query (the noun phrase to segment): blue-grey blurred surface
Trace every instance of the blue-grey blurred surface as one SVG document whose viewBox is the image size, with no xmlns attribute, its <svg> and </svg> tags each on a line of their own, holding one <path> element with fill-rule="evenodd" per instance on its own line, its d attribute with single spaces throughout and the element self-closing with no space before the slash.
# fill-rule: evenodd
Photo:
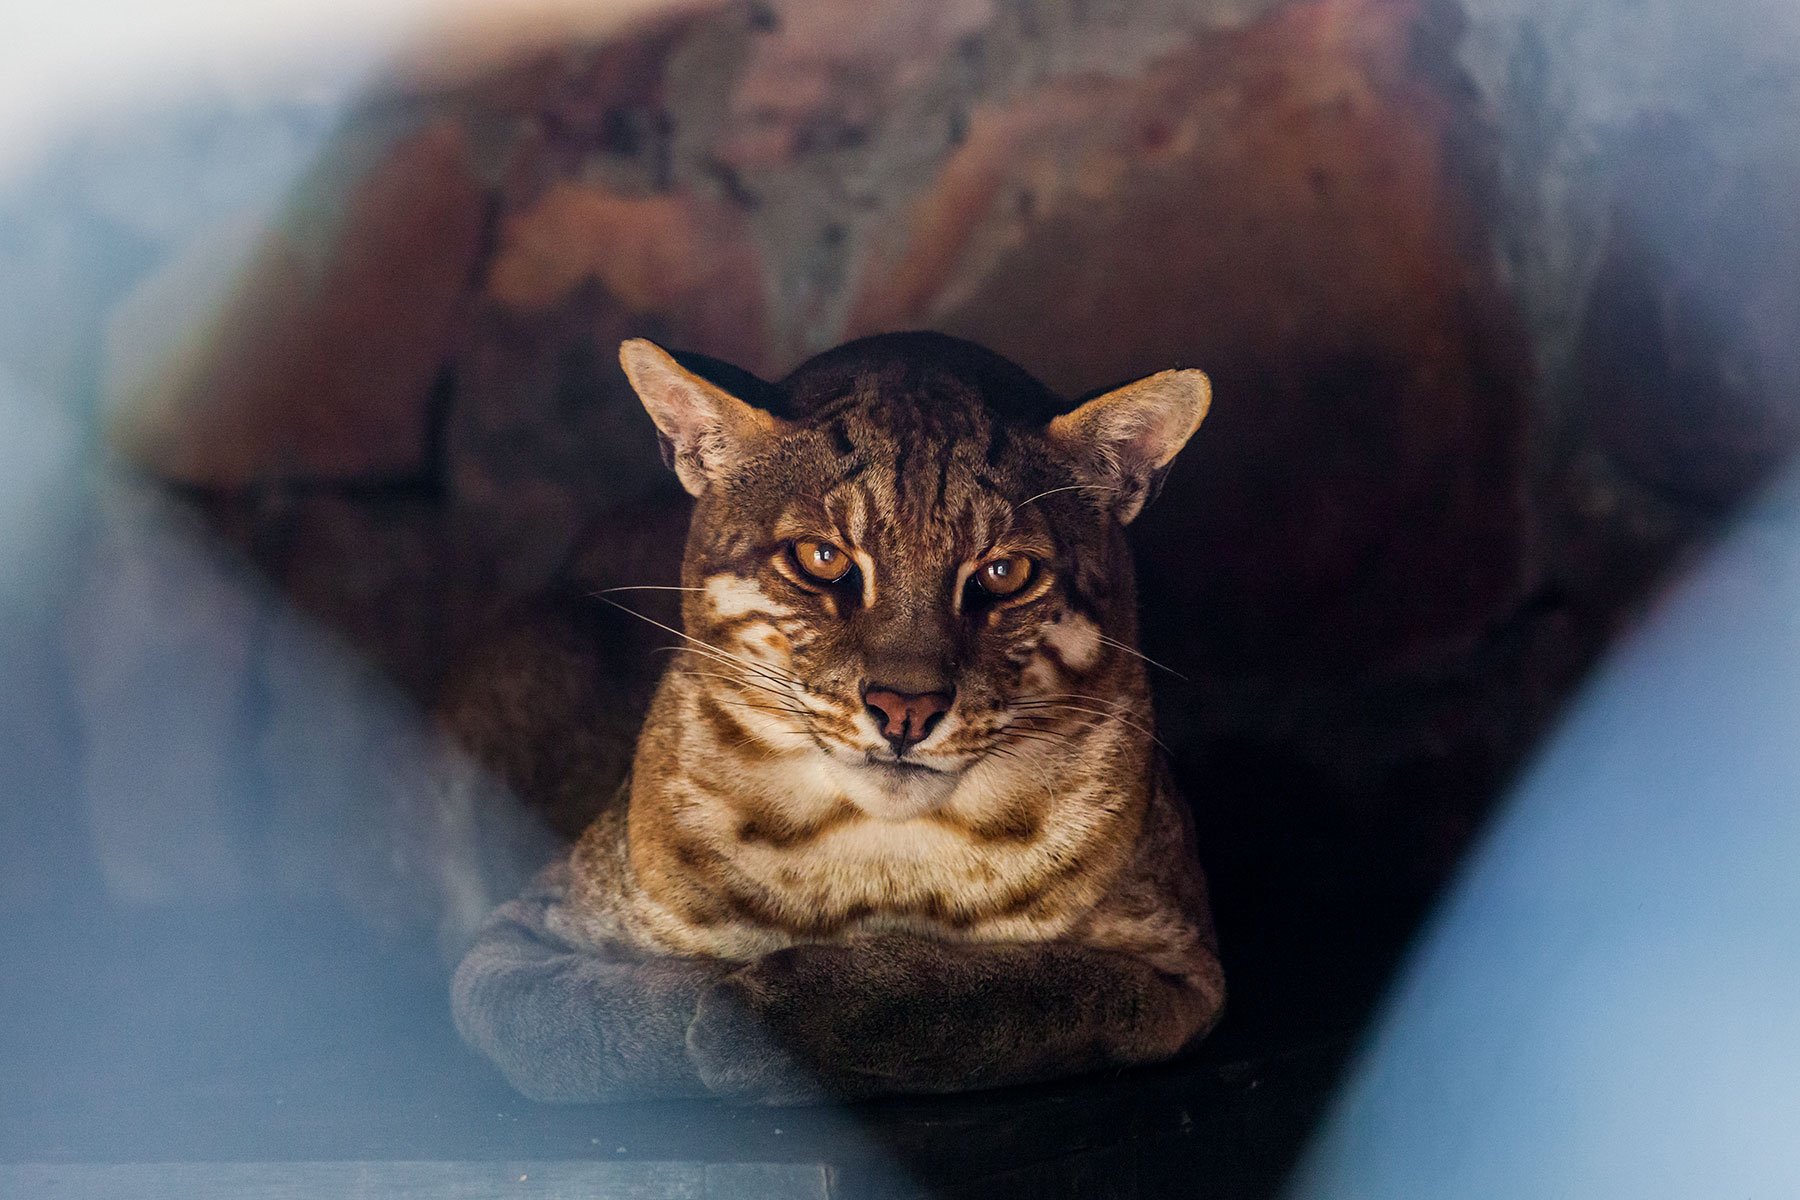
<svg viewBox="0 0 1800 1200">
<path fill-rule="evenodd" d="M 1402 980 L 1309 1158 L 1295 1198 L 1792 1196 L 1800 1191 L 1800 716 L 1800 486 L 1790 478 L 1657 611 L 1586 694 L 1468 865 Z"/>
</svg>

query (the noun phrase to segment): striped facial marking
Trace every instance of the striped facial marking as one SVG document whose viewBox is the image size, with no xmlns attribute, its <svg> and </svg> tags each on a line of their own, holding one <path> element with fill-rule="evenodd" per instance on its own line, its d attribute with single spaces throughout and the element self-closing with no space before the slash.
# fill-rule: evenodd
<svg viewBox="0 0 1800 1200">
<path fill-rule="evenodd" d="M 987 759 L 1045 763 L 1073 753 L 1075 740 L 1104 725 L 1148 727 L 1148 696 L 1140 666 L 1127 652 L 1135 636 L 1133 574 L 1122 531 L 1203 412 L 1209 394 L 1198 372 L 1167 372 L 1069 409 L 1016 368 L 975 349 L 904 337 L 875 350 L 826 355 L 780 386 L 767 410 L 746 404 L 642 342 L 629 346 L 625 362 L 696 503 L 684 571 L 686 632 L 716 687 L 731 690 L 754 743 L 806 744 L 851 804 L 892 817 L 945 805 L 966 772 Z"/>
</svg>

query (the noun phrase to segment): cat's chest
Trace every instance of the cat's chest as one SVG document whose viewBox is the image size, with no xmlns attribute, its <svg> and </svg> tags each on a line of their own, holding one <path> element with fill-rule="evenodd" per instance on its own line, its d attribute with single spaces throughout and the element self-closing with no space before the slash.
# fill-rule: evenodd
<svg viewBox="0 0 1800 1200">
<path fill-rule="evenodd" d="M 926 817 L 900 822 L 853 817 L 802 845 L 783 845 L 776 841 L 740 840 L 731 866 L 739 880 L 755 885 L 800 920 L 839 920 L 862 915 L 908 914 L 949 924 L 969 925 L 998 915 L 1040 890 L 1045 882 L 1045 848 L 1030 844 L 1003 844 L 975 840 L 953 822 Z"/>
<path fill-rule="evenodd" d="M 700 936 L 720 953 L 756 955 L 787 944 L 852 937 L 869 932 L 902 930 L 958 940 L 1042 940 L 1064 932 L 1082 907 L 1072 890 L 1060 898 L 1052 894 L 1052 871 L 1043 857 L 1022 848 L 982 848 L 924 822 L 895 823 L 870 821 L 839 830 L 803 850 L 766 846 L 742 847 L 720 885 L 734 909 L 734 919 L 708 928 Z"/>
<path fill-rule="evenodd" d="M 1043 940 L 1063 934 L 1096 901 L 1116 857 L 1107 846 L 1120 832 L 1077 821 L 985 821 L 954 812 L 936 812 L 905 821 L 881 820 L 841 805 L 785 821 L 751 819 L 723 807 L 689 814 L 669 855 L 646 854 L 655 864 L 649 878 L 658 941 L 682 952 L 748 958 L 799 942 L 840 939 L 874 931 L 905 930 L 956 940 Z"/>
</svg>

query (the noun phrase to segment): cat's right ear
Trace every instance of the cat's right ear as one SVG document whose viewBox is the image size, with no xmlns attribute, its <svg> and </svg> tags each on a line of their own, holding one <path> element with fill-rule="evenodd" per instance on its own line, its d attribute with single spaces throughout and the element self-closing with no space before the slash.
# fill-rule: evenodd
<svg viewBox="0 0 1800 1200">
<path fill-rule="evenodd" d="M 628 339 L 620 345 L 620 360 L 626 376 L 658 429 L 665 463 L 673 468 L 685 489 L 692 495 L 700 496 L 760 444 L 776 433 L 779 423 L 776 417 L 743 401 L 718 386 L 681 366 L 667 351 L 645 339 Z"/>
<path fill-rule="evenodd" d="M 1129 523 L 1154 496 L 1172 460 L 1199 427 L 1211 405 L 1211 386 L 1208 377 L 1198 369 L 1166 370 L 1109 391 L 1050 421 L 1048 428 L 1051 441 L 1070 456 L 1084 482 L 1110 497 L 1109 505 L 1120 523 Z"/>
</svg>

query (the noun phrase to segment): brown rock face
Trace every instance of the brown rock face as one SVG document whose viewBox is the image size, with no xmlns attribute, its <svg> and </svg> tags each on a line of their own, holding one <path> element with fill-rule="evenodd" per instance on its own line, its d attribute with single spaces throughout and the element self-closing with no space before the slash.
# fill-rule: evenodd
<svg viewBox="0 0 1800 1200">
<path fill-rule="evenodd" d="M 1586 402 L 1581 417 L 1623 468 L 1645 484 L 1682 499 L 1715 506 L 1741 500 L 1800 447 L 1800 210 L 1792 200 L 1800 181 L 1800 167 L 1792 162 L 1750 171 L 1726 162 L 1680 122 L 1663 118 L 1632 131 L 1619 181 L 1612 222 L 1583 321 L 1577 375 Z"/>
<path fill-rule="evenodd" d="M 1161 646 L 1187 668 L 1238 673 L 1297 667 L 1330 674 L 1404 663 L 1465 642 L 1517 595 L 1522 572 L 1523 399 L 1496 309 L 1468 254 L 1477 239 L 1466 197 L 1469 167 L 1453 152 L 1464 131 L 1442 85 L 1410 56 L 1420 17 L 1416 5 L 1385 0 L 1329 0 L 1293 7 L 1242 32 L 1199 40 L 1137 79 L 1058 82 L 974 112 L 967 139 L 900 225 L 887 231 L 864 262 L 852 330 L 936 326 L 993 346 L 1073 395 L 1172 364 L 1203 366 L 1216 376 L 1216 410 L 1137 529 L 1146 594 L 1182 633 Z"/>
<path fill-rule="evenodd" d="M 276 577 L 300 614 L 347 639 L 385 676 L 415 694 L 425 694 L 435 684 L 446 634 L 449 572 L 440 521 L 430 501 L 405 494 L 355 502 L 329 492 L 299 496 L 280 517 L 264 518 L 265 526 L 279 526 L 278 545 L 262 556 L 262 566 Z"/>
<path fill-rule="evenodd" d="M 767 7 L 732 88 L 713 152 L 715 161 L 741 174 L 781 166 L 819 153 L 861 146 L 896 107 L 906 104 L 937 72 L 959 41 L 988 25 L 996 15 L 990 0 L 942 0 L 932 3 L 854 0 L 793 0 Z"/>
<path fill-rule="evenodd" d="M 468 569 L 458 582 L 487 597 L 515 596 L 545 582 L 588 521 L 620 505 L 671 487 L 658 458 L 654 430 L 616 365 L 616 347 L 627 337 L 647 335 L 755 368 L 767 363 L 760 259 L 737 210 L 688 191 L 633 195 L 596 184 L 558 183 L 503 221 L 486 289 L 454 370 L 455 403 L 447 424 L 448 483 L 456 499 L 455 536 Z"/>
<path fill-rule="evenodd" d="M 485 205 L 485 191 L 469 176 L 465 141 L 458 125 L 440 121 L 400 141 L 348 192 L 340 218 L 328 228 L 305 229 L 292 222 L 269 232 L 219 311 L 164 333 L 142 333 L 161 305 L 180 302 L 181 263 L 161 286 L 153 278 L 128 330 L 114 329 L 115 339 L 153 342 L 128 351 L 151 365 L 115 397 L 114 438 L 128 456 L 166 478 L 186 484 L 227 488 L 276 479 L 368 480 L 412 476 L 424 469 L 427 399 L 448 352 L 477 254 Z"/>
<path fill-rule="evenodd" d="M 686 347 L 755 366 L 765 355 L 760 260 L 738 210 L 688 191 L 632 196 L 598 186 L 558 182 L 528 207 L 506 218 L 488 277 L 487 296 L 510 312 L 528 318 L 551 313 L 587 284 L 601 288 L 610 307 L 638 320 L 680 328 Z"/>
</svg>

